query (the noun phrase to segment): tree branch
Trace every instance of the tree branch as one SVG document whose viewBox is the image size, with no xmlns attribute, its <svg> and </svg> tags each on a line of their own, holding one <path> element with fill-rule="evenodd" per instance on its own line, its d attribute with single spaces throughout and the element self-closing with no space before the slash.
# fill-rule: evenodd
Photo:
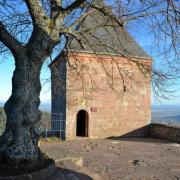
<svg viewBox="0 0 180 180">
<path fill-rule="evenodd" d="M 101 6 L 100 4 L 100 6 L 95 4 L 91 4 L 89 5 L 92 9 L 96 9 L 97 10 L 105 16 L 110 18 L 110 19 L 115 21 L 120 27 L 123 27 L 123 22 L 120 21 L 116 16 L 112 14 L 111 10 L 105 6 Z"/>
<path fill-rule="evenodd" d="M 22 44 L 9 33 L 2 22 L 0 20 L 0 41 L 13 52 L 18 52 L 16 51 L 20 50 L 18 49 L 23 47 Z"/>
<path fill-rule="evenodd" d="M 50 7 L 51 5 L 51 18 L 53 18 L 58 17 L 56 16 L 65 9 L 62 8 L 62 4 L 61 0 L 51 0 Z"/>
<path fill-rule="evenodd" d="M 75 9 L 81 6 L 85 1 L 86 0 L 77 0 L 75 1 L 65 9 L 64 10 L 65 13 L 69 13 Z"/>
<path fill-rule="evenodd" d="M 36 26 L 41 26 L 41 27 L 45 25 L 45 23 L 48 18 L 48 17 L 45 13 L 45 12 L 39 0 L 25 0 L 27 6 L 29 10 L 29 12 L 31 16 L 33 23 Z"/>
<path fill-rule="evenodd" d="M 160 10 L 158 11 L 153 11 L 148 13 L 144 13 L 136 16 L 128 17 L 127 15 L 127 18 L 123 19 L 122 23 L 123 21 L 123 23 L 131 21 L 142 18 L 152 16 L 153 14 L 153 16 L 157 14 L 160 14 L 166 11 Z"/>
<path fill-rule="evenodd" d="M 72 32 L 74 28 L 75 27 L 81 23 L 88 15 L 92 14 L 93 10 L 90 10 L 86 12 L 82 15 L 80 16 L 82 17 L 80 17 L 73 22 L 69 27 L 65 28 L 65 31 L 68 32 Z"/>
</svg>

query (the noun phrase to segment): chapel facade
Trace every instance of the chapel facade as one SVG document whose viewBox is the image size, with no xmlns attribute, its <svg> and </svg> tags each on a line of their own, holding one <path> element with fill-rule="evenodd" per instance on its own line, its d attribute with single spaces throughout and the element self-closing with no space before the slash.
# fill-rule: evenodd
<svg viewBox="0 0 180 180">
<path fill-rule="evenodd" d="M 77 28 L 83 32 L 83 29 L 89 29 L 80 36 L 82 42 L 85 46 L 83 48 L 75 38 L 71 38 L 67 49 L 62 51 L 53 63 L 50 64 L 51 71 L 52 93 L 52 131 L 59 132 L 61 139 L 72 139 L 78 137 L 105 138 L 115 136 L 146 136 L 148 133 L 148 125 L 151 120 L 151 67 L 152 59 L 139 45 L 131 36 L 124 27 L 120 27 L 115 22 L 111 22 L 100 13 L 96 12 L 87 16 L 80 24 Z"/>
</svg>

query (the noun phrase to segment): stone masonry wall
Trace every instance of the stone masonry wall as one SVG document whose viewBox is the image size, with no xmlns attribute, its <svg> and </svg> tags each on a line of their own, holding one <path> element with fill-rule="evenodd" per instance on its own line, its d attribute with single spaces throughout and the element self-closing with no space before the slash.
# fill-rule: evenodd
<svg viewBox="0 0 180 180">
<path fill-rule="evenodd" d="M 136 62 L 132 63 L 126 58 L 122 58 L 115 56 L 110 57 L 107 55 L 98 55 L 83 53 L 71 53 L 69 56 L 69 65 L 67 68 L 66 98 L 66 135 L 67 139 L 76 138 L 76 119 L 77 113 L 81 110 L 87 110 L 89 117 L 89 137 L 96 138 L 127 135 L 128 136 L 147 136 L 147 125 L 150 123 L 151 117 L 150 84 L 149 75 L 145 73 L 142 73 L 136 64 Z M 138 62 L 143 62 L 144 66 L 151 67 L 151 59 L 138 59 Z"/>
<path fill-rule="evenodd" d="M 180 142 L 180 127 L 175 127 L 161 124 L 157 124 L 153 123 L 152 125 L 151 123 L 151 136 L 156 138 L 160 138 L 168 140 Z"/>
</svg>

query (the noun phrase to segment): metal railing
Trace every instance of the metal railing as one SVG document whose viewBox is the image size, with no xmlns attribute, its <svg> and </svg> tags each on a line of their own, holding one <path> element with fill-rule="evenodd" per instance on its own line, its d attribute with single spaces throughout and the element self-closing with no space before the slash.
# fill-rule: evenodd
<svg viewBox="0 0 180 180">
<path fill-rule="evenodd" d="M 53 113 L 51 116 L 51 132 L 56 133 L 53 135 L 58 135 L 60 139 L 61 138 L 63 141 L 65 138 L 65 133 L 66 123 L 65 125 L 66 116 L 65 114 L 61 114 Z"/>
<path fill-rule="evenodd" d="M 65 127 L 66 129 L 65 120 L 65 114 L 59 114 L 55 113 L 55 114 L 46 113 L 47 112 L 43 113 L 42 117 L 40 121 L 40 125 L 39 128 L 41 135 L 41 136 L 45 138 L 54 136 L 59 138 L 63 140 L 65 140 Z M 6 120 L 6 119 L 7 118 L 0 116 L 0 136 L 1 136 L 5 128 Z"/>
</svg>

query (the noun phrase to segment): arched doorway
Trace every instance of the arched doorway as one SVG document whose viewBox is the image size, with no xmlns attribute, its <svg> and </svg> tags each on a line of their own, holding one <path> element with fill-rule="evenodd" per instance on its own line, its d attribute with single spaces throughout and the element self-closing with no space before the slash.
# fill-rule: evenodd
<svg viewBox="0 0 180 180">
<path fill-rule="evenodd" d="M 87 137 L 88 137 L 88 120 L 89 122 L 88 112 L 84 110 L 80 110 L 77 115 L 76 124 L 76 136 Z"/>
</svg>

